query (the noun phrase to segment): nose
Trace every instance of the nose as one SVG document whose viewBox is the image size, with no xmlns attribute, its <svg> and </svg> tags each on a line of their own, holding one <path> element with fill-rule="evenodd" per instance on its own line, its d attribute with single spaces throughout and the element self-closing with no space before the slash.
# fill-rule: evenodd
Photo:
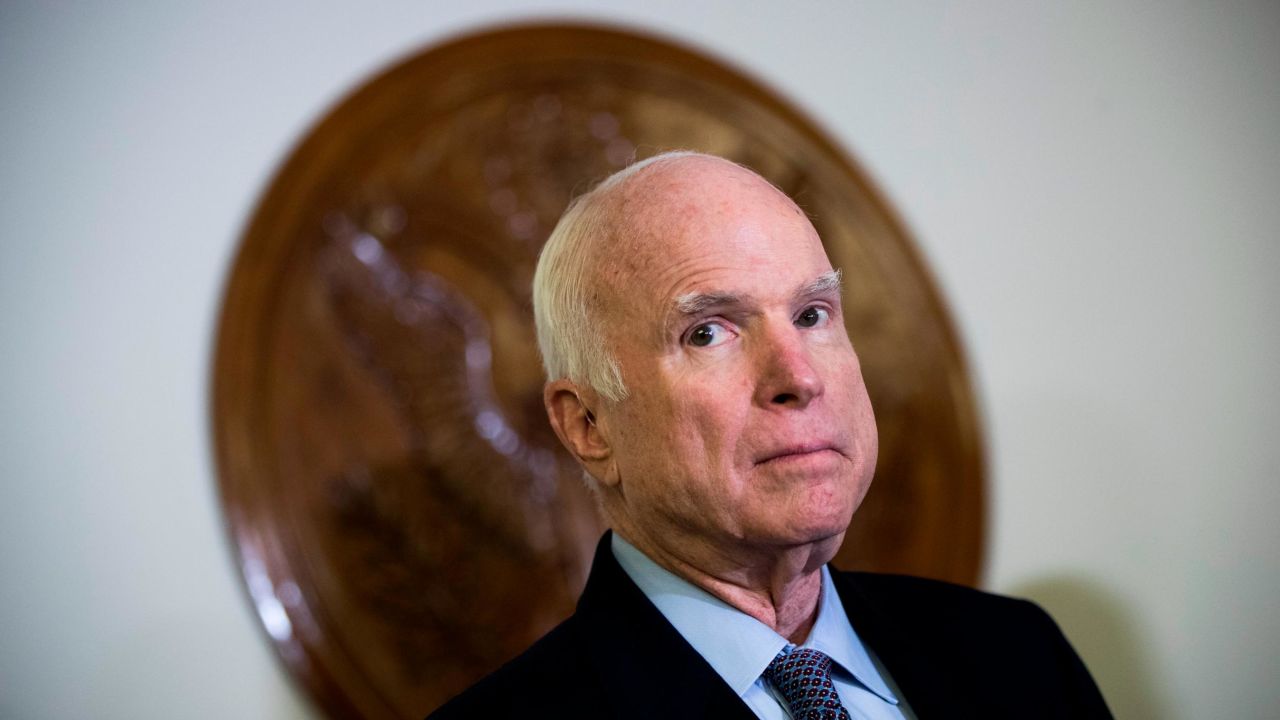
<svg viewBox="0 0 1280 720">
<path fill-rule="evenodd" d="M 812 350 L 793 325 L 759 348 L 756 402 L 762 407 L 802 409 L 815 399 L 821 396 L 824 390 L 823 380 L 814 362 Z"/>
</svg>

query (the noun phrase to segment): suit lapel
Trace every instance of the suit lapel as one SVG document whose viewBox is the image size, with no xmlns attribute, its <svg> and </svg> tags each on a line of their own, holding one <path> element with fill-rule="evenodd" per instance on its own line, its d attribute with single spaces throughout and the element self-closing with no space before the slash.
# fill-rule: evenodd
<svg viewBox="0 0 1280 720">
<path fill-rule="evenodd" d="M 899 626 L 884 609 L 884 603 L 893 603 L 893 598 L 874 595 L 868 592 L 865 584 L 859 583 L 856 574 L 839 572 L 833 569 L 833 579 L 851 624 L 862 641 L 874 652 L 904 696 L 906 701 L 920 720 L 964 716 L 970 711 L 981 715 L 981 705 L 974 702 L 970 689 L 953 681 L 955 674 L 934 662 L 914 628 Z"/>
<path fill-rule="evenodd" d="M 618 718 L 740 718 L 747 720 L 755 717 L 751 710 L 650 602 L 616 562 L 610 546 L 611 534 L 607 532 L 598 545 L 591 572 L 577 611 L 583 643 L 587 647 L 606 694 L 612 701 Z"/>
</svg>

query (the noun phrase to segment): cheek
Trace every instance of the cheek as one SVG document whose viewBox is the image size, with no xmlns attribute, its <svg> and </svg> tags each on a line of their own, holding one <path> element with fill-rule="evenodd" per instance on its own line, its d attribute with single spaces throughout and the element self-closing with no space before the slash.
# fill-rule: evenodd
<svg viewBox="0 0 1280 720">
<path fill-rule="evenodd" d="M 866 389 L 860 381 L 852 388 L 852 396 L 850 402 L 850 414 L 852 422 L 854 436 L 861 455 L 869 466 L 868 471 L 874 469 L 878 448 L 878 432 L 873 409 Z"/>
<path fill-rule="evenodd" d="M 699 457 L 701 444 L 695 430 L 698 424 L 689 417 L 683 403 L 674 403 L 669 395 L 651 391 L 644 394 L 637 393 L 627 400 L 625 410 L 618 415 L 619 441 L 615 449 L 624 470 L 630 470 L 632 476 L 645 476 L 637 479 L 646 484 L 685 474 L 681 469 L 689 457 Z"/>
<path fill-rule="evenodd" d="M 733 396 L 724 393 L 725 387 L 716 388 L 713 381 L 699 388 L 703 392 L 688 392 L 680 403 L 672 408 L 673 425 L 671 434 L 673 450 L 680 455 L 679 462 L 694 476 L 703 476 L 703 481 L 712 484 L 722 484 L 730 478 L 741 461 L 741 456 L 750 455 L 741 447 L 744 425 L 749 409 L 746 405 L 733 402 Z"/>
<path fill-rule="evenodd" d="M 719 366 L 716 372 L 667 372 L 642 384 L 648 392 L 637 392 L 627 401 L 618 426 L 628 428 L 624 455 L 634 474 L 642 471 L 667 478 L 651 482 L 664 484 L 679 478 L 683 487 L 671 491 L 721 495 L 733 491 L 724 486 L 736 472 L 747 452 L 740 447 L 751 398 L 749 386 L 741 372 Z"/>
</svg>

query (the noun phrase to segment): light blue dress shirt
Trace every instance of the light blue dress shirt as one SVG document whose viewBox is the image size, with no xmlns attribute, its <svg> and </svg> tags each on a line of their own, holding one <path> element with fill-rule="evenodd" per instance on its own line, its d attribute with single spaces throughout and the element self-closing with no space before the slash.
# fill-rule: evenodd
<svg viewBox="0 0 1280 720">
<path fill-rule="evenodd" d="M 615 532 L 612 536 L 612 551 L 623 570 L 684 638 L 762 720 L 787 720 L 791 717 L 781 694 L 761 675 L 777 654 L 792 643 L 769 627 L 656 564 Z M 872 720 L 915 720 L 885 670 L 858 638 L 838 597 L 828 569 L 823 567 L 818 617 L 803 647 L 819 650 L 832 658 L 832 679 L 841 700 L 853 718 Z"/>
</svg>

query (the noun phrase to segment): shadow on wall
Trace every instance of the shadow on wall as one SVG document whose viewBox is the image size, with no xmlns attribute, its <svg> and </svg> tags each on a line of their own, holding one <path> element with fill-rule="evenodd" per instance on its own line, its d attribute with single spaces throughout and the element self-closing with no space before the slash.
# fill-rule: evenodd
<svg viewBox="0 0 1280 720">
<path fill-rule="evenodd" d="M 1160 683 L 1153 673 L 1149 644 L 1144 642 L 1132 615 L 1117 598 L 1104 587 L 1083 578 L 1050 577 L 1009 587 L 1008 594 L 1034 600 L 1051 614 L 1078 653 L 1085 661 L 1116 718 L 1168 718 L 1165 703 L 1159 692 Z"/>
</svg>

